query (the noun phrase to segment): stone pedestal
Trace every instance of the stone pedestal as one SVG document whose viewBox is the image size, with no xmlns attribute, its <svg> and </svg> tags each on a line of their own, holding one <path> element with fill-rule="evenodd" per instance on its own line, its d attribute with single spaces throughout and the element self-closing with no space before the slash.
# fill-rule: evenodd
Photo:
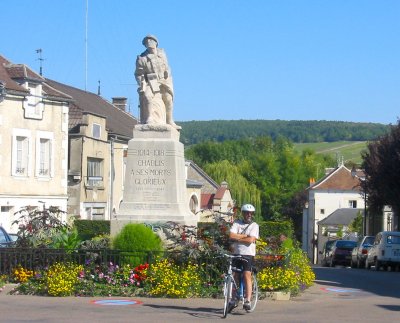
<svg viewBox="0 0 400 323">
<path fill-rule="evenodd" d="M 179 132 L 169 125 L 137 125 L 133 132 L 133 139 L 129 140 L 123 200 L 116 218 L 111 221 L 111 235 L 114 235 L 121 230 L 124 225 L 131 222 L 150 223 L 172 221 L 189 225 L 197 225 L 197 216 L 192 213 L 189 208 L 189 202 L 186 192 L 186 180 L 183 144 L 179 142 Z"/>
</svg>

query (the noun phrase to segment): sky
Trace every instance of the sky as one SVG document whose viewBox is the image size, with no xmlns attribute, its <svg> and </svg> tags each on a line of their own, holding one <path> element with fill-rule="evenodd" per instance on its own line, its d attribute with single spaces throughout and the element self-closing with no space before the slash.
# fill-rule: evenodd
<svg viewBox="0 0 400 323">
<path fill-rule="evenodd" d="M 2 14 L 0 19 L 1 35 L 0 54 L 13 63 L 25 64 L 38 73 L 42 62 L 43 76 L 96 94 L 100 82 L 101 96 L 110 101 L 112 97 L 128 97 L 130 113 L 138 116 L 138 96 L 134 73 L 136 56 L 145 50 L 141 41 L 148 33 L 158 37 L 160 47 L 166 51 L 174 80 L 174 117 L 176 121 L 260 119 L 269 120 L 324 120 L 396 124 L 400 115 L 400 0 L 149 0 L 0 0 Z M 41 49 L 43 61 L 39 60 L 37 49 Z"/>
</svg>

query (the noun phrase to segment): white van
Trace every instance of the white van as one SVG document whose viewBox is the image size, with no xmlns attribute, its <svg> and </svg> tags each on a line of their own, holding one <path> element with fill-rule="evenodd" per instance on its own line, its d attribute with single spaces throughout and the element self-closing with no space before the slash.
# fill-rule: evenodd
<svg viewBox="0 0 400 323">
<path fill-rule="evenodd" d="M 378 233 L 375 238 L 374 242 L 371 248 L 369 249 L 365 265 L 368 270 L 372 265 L 375 266 L 375 270 L 379 270 L 381 266 L 386 270 L 388 266 L 394 267 L 400 265 L 400 232 L 388 231 L 384 231 Z"/>
</svg>

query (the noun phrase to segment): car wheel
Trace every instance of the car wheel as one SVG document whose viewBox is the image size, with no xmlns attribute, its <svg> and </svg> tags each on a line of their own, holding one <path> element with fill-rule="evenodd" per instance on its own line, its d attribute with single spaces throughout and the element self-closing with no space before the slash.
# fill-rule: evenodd
<svg viewBox="0 0 400 323">
<path fill-rule="evenodd" d="M 335 263 L 332 258 L 330 262 L 330 267 L 335 267 Z"/>
</svg>

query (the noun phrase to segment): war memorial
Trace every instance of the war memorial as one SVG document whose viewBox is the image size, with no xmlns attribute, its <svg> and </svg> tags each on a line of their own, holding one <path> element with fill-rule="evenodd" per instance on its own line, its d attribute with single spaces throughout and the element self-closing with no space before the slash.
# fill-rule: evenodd
<svg viewBox="0 0 400 323">
<path fill-rule="evenodd" d="M 133 130 L 133 138 L 129 141 L 125 176 L 123 201 L 115 218 L 111 220 L 111 235 L 115 235 L 128 223 L 133 222 L 148 223 L 172 221 L 188 225 L 197 225 L 196 216 L 190 211 L 186 194 L 186 182 L 184 152 L 184 146 L 179 140 L 181 127 L 175 124 L 173 120 L 173 100 L 174 92 L 171 72 L 164 49 L 158 48 L 158 39 L 152 35 L 148 35 L 142 40 L 146 50 L 137 57 L 135 75 L 137 81 L 140 106 L 140 122 Z"/>
</svg>

